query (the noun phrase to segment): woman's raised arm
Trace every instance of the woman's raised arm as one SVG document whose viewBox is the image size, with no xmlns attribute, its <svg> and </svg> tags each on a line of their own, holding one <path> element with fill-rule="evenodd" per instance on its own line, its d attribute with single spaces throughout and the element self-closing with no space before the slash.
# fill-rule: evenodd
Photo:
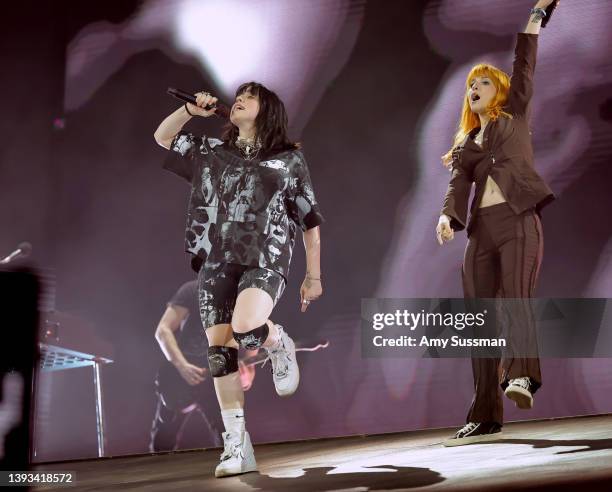
<svg viewBox="0 0 612 492">
<path fill-rule="evenodd" d="M 524 33 L 529 34 L 539 34 L 542 25 L 542 21 L 546 14 L 546 9 L 557 0 L 539 0 L 535 5 L 532 10 L 530 15 L 529 20 L 525 28 Z"/>
<path fill-rule="evenodd" d="M 196 95 L 196 101 L 197 105 L 187 103 L 179 108 L 164 119 L 160 124 L 154 134 L 155 141 L 164 148 L 169 149 L 173 139 L 187 122 L 194 116 L 200 116 L 207 117 L 215 113 L 215 108 L 206 111 L 203 107 L 210 106 L 214 106 L 218 99 L 205 92 L 201 92 Z"/>
</svg>

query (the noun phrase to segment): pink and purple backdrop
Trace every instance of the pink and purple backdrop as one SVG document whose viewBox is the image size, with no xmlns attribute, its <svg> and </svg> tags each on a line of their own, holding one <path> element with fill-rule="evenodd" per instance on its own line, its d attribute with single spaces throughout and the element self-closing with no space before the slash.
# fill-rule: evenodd
<svg viewBox="0 0 612 492">
<path fill-rule="evenodd" d="M 75 1 L 40 7 L 28 25 L 13 23 L 3 33 L 2 52 L 10 68 L 11 97 L 6 102 L 1 168 L 0 249 L 8 253 L 15 244 L 28 239 L 34 246 L 33 263 L 53 271 L 56 277 L 55 308 L 85 322 L 89 335 L 112 347 L 115 363 L 103 369 L 108 455 L 146 452 L 154 405 L 153 377 L 161 356 L 152 334 L 169 297 L 191 274 L 181 246 L 188 189 L 161 169 L 164 153 L 151 138 L 159 121 L 177 105 L 163 93 L 169 85 L 196 91 L 204 87 L 228 99 L 239 82 L 256 78 L 275 89 L 288 105 L 293 136 L 302 141 L 327 223 L 322 228 L 325 295 L 304 314 L 298 312 L 298 287 L 305 266 L 301 249 L 296 252 L 289 285 L 273 316 L 298 340 L 331 339 L 330 349 L 301 357 L 302 384 L 292 399 L 277 399 L 267 371 L 258 371 L 253 388 L 247 394 L 247 423 L 255 443 L 461 425 L 471 398 L 471 369 L 467 360 L 374 360 L 361 358 L 359 327 L 361 297 L 461 297 L 459 269 L 466 236 L 461 234 L 445 249 L 435 245 L 434 228 L 448 178 L 438 159 L 448 148 L 458 117 L 465 74 L 471 65 L 483 59 L 510 70 L 515 33 L 524 27 L 531 1 L 437 0 L 415 1 L 315 0 L 290 3 L 271 0 L 150 0 L 90 5 Z M 605 0 L 563 2 L 540 39 L 532 124 L 537 166 L 559 198 L 544 212 L 545 257 L 537 295 L 553 297 L 612 297 L 612 266 L 608 211 L 611 205 L 612 33 L 607 27 L 612 5 Z M 95 456 L 95 417 L 90 374 L 84 369 L 42 376 L 38 394 L 37 459 L 41 461 Z M 612 412 L 612 362 L 608 359 L 544 360 L 544 383 L 532 411 L 522 412 L 507 406 L 507 420 Z M 193 130 L 217 134 L 219 121 L 193 122 Z M 192 445 L 210 445 L 194 423 Z"/>
</svg>

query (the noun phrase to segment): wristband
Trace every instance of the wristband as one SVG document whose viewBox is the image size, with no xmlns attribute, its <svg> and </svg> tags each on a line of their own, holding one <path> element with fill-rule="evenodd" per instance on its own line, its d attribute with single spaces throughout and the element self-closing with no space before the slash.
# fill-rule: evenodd
<svg viewBox="0 0 612 492">
<path fill-rule="evenodd" d="M 184 105 L 186 111 L 190 116 L 194 117 L 197 115 L 192 114 L 189 110 L 186 102 Z"/>
<path fill-rule="evenodd" d="M 547 15 L 545 10 L 541 8 L 532 8 L 530 12 L 530 15 L 534 16 L 535 15 L 536 16 L 538 20 L 540 20 L 546 17 Z"/>
</svg>

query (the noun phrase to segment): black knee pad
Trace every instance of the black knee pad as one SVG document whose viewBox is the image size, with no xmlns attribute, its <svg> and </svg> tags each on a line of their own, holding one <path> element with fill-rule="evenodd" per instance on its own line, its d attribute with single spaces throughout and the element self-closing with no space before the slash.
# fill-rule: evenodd
<svg viewBox="0 0 612 492">
<path fill-rule="evenodd" d="M 259 348 L 266 340 L 268 336 L 269 332 L 269 328 L 266 322 L 263 325 L 248 332 L 244 333 L 240 333 L 233 331 L 233 336 L 235 340 L 239 343 L 239 345 L 248 350 L 253 350 Z"/>
<path fill-rule="evenodd" d="M 238 371 L 238 349 L 224 346 L 212 346 L 208 348 L 208 361 L 211 375 L 214 377 L 221 377 Z"/>
</svg>

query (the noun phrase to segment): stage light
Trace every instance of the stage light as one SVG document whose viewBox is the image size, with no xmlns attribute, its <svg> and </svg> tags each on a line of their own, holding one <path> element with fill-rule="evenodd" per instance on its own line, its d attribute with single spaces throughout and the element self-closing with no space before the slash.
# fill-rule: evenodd
<svg viewBox="0 0 612 492">
<path fill-rule="evenodd" d="M 209 71 L 219 86 L 226 92 L 226 96 L 233 95 L 231 91 L 249 77 L 253 78 L 270 54 L 269 31 L 266 26 L 275 21 L 269 17 L 274 15 L 274 11 L 267 11 L 263 5 L 252 2 L 228 1 L 203 2 L 192 0 L 182 3 L 175 18 L 174 40 L 181 49 L 192 52 Z"/>
</svg>

